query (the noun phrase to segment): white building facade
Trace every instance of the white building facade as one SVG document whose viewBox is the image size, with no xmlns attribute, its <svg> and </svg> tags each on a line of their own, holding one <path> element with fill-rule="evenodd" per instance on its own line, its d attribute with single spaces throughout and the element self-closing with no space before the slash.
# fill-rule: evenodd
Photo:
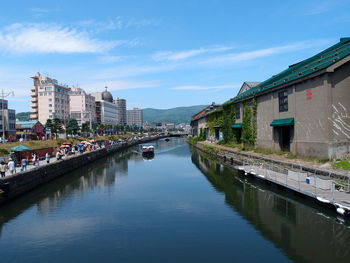
<svg viewBox="0 0 350 263">
<path fill-rule="evenodd" d="M 80 88 L 71 88 L 69 93 L 70 103 L 70 117 L 77 120 L 78 123 L 81 127 L 83 123 L 90 122 L 96 122 L 96 108 L 95 97 L 90 94 L 88 94 L 83 90 Z"/>
<path fill-rule="evenodd" d="M 138 108 L 134 108 L 131 110 L 127 110 L 127 125 L 132 126 L 142 127 L 143 121 L 143 110 Z"/>
<path fill-rule="evenodd" d="M 100 92 L 92 93 L 91 95 L 95 98 L 96 112 L 96 117 L 97 123 L 101 124 L 110 125 L 117 125 L 118 123 L 118 114 L 117 105 L 113 103 L 113 97 L 111 93 L 107 91 L 107 86 L 105 92 Z"/>
<path fill-rule="evenodd" d="M 114 105 L 115 103 L 117 107 L 118 117 L 118 124 L 121 125 L 127 125 L 127 121 L 126 106 L 126 101 L 125 99 L 117 98 L 118 99 L 114 99 Z"/>
<path fill-rule="evenodd" d="M 62 120 L 68 119 L 70 114 L 69 91 L 70 89 L 66 86 L 58 84 L 57 80 L 45 76 L 41 76 L 39 72 L 37 75 L 32 77 L 34 81 L 34 85 L 31 89 L 31 113 L 30 118 L 33 120 L 37 120 L 44 124 L 46 123 L 47 119 L 51 119 L 58 118 Z"/>
</svg>

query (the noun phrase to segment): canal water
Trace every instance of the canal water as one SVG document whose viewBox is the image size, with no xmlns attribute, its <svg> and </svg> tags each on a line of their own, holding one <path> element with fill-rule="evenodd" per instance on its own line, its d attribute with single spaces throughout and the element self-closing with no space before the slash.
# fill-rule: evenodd
<svg viewBox="0 0 350 263">
<path fill-rule="evenodd" d="M 88 166 L 75 171 L 17 199 L 9 204 L 0 207 L 0 262 L 136 262 L 320 262 L 350 262 L 350 224 L 346 219 L 325 208 L 275 187 L 247 178 L 189 147 L 182 138 L 172 138 L 168 143 L 163 139 L 153 143 L 157 152 L 152 160 L 143 158 L 136 147 L 95 162 Z"/>
</svg>

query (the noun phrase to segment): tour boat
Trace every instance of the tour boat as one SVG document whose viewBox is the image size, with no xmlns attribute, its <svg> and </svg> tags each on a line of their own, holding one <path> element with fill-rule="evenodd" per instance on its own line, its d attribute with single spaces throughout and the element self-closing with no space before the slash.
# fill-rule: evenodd
<svg viewBox="0 0 350 263">
<path fill-rule="evenodd" d="M 154 146 L 147 146 L 143 145 L 141 151 L 142 149 L 142 154 L 146 155 L 150 155 L 154 154 Z"/>
</svg>

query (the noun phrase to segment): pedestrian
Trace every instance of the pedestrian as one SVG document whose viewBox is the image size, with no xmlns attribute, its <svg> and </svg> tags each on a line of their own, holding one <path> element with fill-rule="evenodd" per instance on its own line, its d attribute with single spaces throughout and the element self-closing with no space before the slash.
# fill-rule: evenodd
<svg viewBox="0 0 350 263">
<path fill-rule="evenodd" d="M 23 157 L 21 161 L 21 171 L 26 171 L 27 163 L 27 159 Z"/>
<path fill-rule="evenodd" d="M 61 151 L 57 150 L 56 155 L 56 160 L 60 160 L 61 158 L 60 152 Z"/>
<path fill-rule="evenodd" d="M 5 162 L 3 160 L 0 164 L 0 175 L 1 177 L 5 177 L 6 172 L 7 168 L 7 166 Z"/>
<path fill-rule="evenodd" d="M 50 162 L 50 154 L 47 152 L 45 155 L 46 163 L 49 164 Z"/>
<path fill-rule="evenodd" d="M 14 163 L 13 159 L 10 159 L 7 165 L 11 175 L 15 173 L 16 173 L 15 161 Z"/>
</svg>

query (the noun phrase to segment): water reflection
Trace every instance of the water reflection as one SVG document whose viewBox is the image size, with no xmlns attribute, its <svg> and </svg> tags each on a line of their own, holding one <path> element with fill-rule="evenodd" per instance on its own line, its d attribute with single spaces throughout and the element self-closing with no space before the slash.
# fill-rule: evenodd
<svg viewBox="0 0 350 263">
<path fill-rule="evenodd" d="M 200 169 L 208 180 L 216 190 L 225 194 L 225 201 L 233 210 L 238 212 L 243 217 L 261 233 L 266 238 L 272 241 L 276 247 L 277 247 L 291 259 L 300 262 L 350 262 L 350 224 L 341 217 L 340 221 L 334 213 L 318 206 L 314 208 L 312 203 L 305 205 L 306 200 L 302 200 L 272 186 L 267 187 L 255 181 L 251 181 L 237 174 L 237 172 L 213 161 L 193 150 L 192 160 L 195 165 Z"/>
<path fill-rule="evenodd" d="M 96 161 L 91 165 L 84 167 L 55 180 L 54 183 L 50 183 L 19 198 L 14 201 L 0 207 L 0 237 L 1 235 L 3 225 L 29 208 L 35 206 L 39 214 L 46 214 L 51 213 L 62 206 L 65 201 L 70 199 L 71 195 L 82 196 L 89 190 L 103 189 L 110 192 L 114 192 L 114 185 L 119 176 L 120 179 L 128 174 L 128 159 L 136 162 L 143 161 L 142 156 L 129 150 L 124 150 L 118 154 L 110 156 L 105 159 Z"/>
</svg>

